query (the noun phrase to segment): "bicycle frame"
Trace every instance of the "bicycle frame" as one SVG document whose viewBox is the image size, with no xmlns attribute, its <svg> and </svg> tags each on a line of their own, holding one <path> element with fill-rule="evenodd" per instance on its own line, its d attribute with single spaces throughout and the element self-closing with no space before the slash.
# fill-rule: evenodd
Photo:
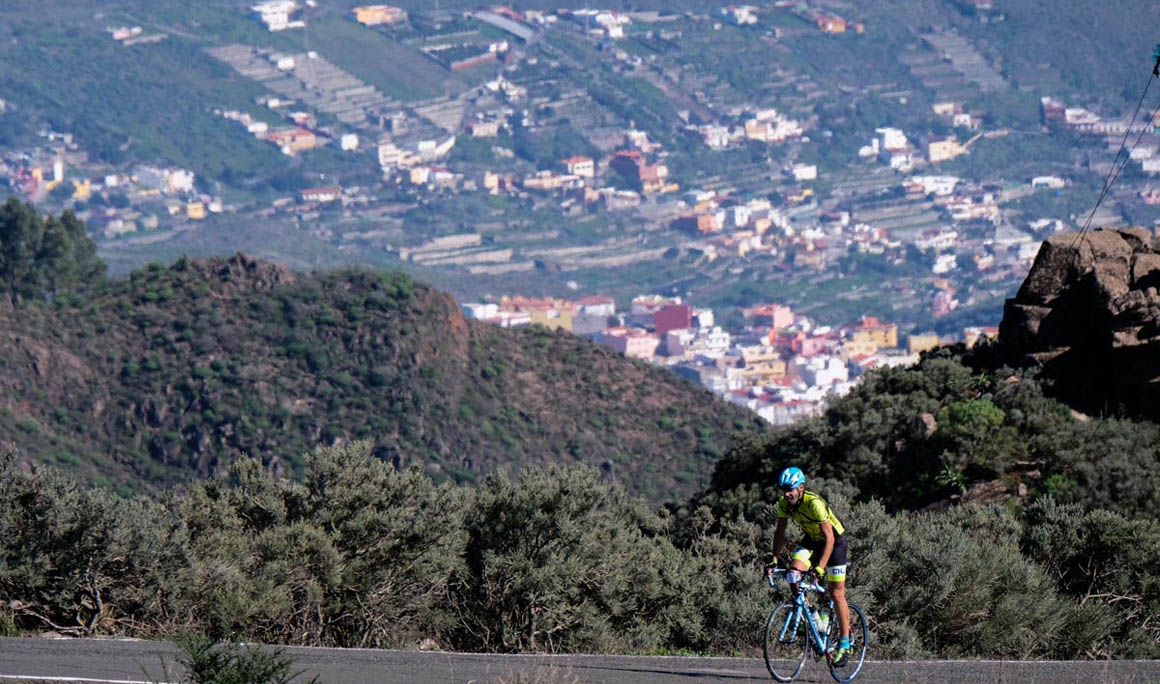
<svg viewBox="0 0 1160 684">
<path fill-rule="evenodd" d="M 828 635 L 820 633 L 811 613 L 811 607 L 806 597 L 809 592 L 819 594 L 818 603 L 821 604 L 822 598 L 829 604 L 827 608 L 831 613 L 831 620 L 833 620 L 833 605 L 824 588 L 815 580 L 807 581 L 802 572 L 792 570 L 776 569 L 766 575 L 770 588 L 776 588 L 775 575 L 780 575 L 794 590 L 793 604 L 795 608 L 782 627 L 779 637 L 784 637 L 786 630 L 796 630 L 804 617 L 807 627 L 807 632 L 815 659 L 824 657 L 828 644 Z M 796 574 L 799 578 L 797 582 L 790 582 L 790 574 Z"/>
<path fill-rule="evenodd" d="M 766 578 L 771 588 L 778 588 L 778 578 L 785 581 L 793 590 L 792 600 L 782 602 L 773 608 L 766 622 L 763 649 L 766 666 L 773 678 L 781 682 L 792 682 L 800 673 L 808 654 L 812 653 L 814 660 L 825 660 L 833 679 L 840 683 L 850 682 L 860 673 L 865 660 L 870 637 L 863 611 L 856 603 L 847 602 L 851 619 L 851 651 L 841 665 L 835 666 L 830 659 L 830 651 L 838 644 L 837 623 L 833 601 L 820 583 L 813 577 L 796 570 L 772 569 L 767 572 Z M 812 613 L 814 609 L 828 610 L 828 624 L 820 629 Z M 812 600 L 810 594 L 817 594 Z"/>
</svg>

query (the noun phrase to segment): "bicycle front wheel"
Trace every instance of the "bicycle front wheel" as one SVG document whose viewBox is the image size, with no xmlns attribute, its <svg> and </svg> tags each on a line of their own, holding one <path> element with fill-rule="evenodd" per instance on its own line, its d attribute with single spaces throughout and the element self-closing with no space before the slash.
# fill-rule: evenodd
<svg viewBox="0 0 1160 684">
<path fill-rule="evenodd" d="M 796 678 L 803 668 L 809 641 L 806 622 L 807 616 L 797 614 L 796 606 L 791 603 L 785 603 L 773 610 L 767 621 L 764 634 L 764 657 L 767 668 L 775 680 L 782 682 L 789 682 Z"/>
<path fill-rule="evenodd" d="M 852 652 L 847 661 L 842 667 L 830 667 L 831 676 L 838 682 L 846 683 L 852 681 L 859 673 L 864 663 L 868 648 L 869 632 L 862 609 L 856 604 L 848 602 L 850 621 L 850 632 Z"/>
</svg>

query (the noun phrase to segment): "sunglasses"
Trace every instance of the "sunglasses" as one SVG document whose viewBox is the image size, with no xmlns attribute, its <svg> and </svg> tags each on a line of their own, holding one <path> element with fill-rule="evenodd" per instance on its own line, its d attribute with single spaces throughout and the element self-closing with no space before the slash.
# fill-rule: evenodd
<svg viewBox="0 0 1160 684">
<path fill-rule="evenodd" d="M 783 493 L 788 493 L 796 489 L 798 487 L 792 486 L 781 486 L 780 489 Z"/>
</svg>

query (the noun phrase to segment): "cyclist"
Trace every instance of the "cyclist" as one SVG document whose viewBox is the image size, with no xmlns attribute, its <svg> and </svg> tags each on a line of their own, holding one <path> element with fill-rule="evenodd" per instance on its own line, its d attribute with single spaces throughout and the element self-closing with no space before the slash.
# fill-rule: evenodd
<svg viewBox="0 0 1160 684">
<path fill-rule="evenodd" d="M 801 571 L 810 570 L 811 563 L 820 580 L 824 576 L 828 592 L 834 603 L 840 629 L 840 643 L 831 656 L 831 664 L 836 667 L 844 667 L 851 652 L 849 609 L 846 600 L 847 544 L 843 526 L 824 499 L 816 493 L 805 490 L 806 476 L 800 468 L 788 466 L 779 476 L 779 487 L 782 493 L 777 502 L 776 509 L 777 516 L 771 570 L 778 562 L 778 556 L 785 538 L 787 519 L 792 517 L 805 534 L 790 558 L 789 567 Z"/>
</svg>

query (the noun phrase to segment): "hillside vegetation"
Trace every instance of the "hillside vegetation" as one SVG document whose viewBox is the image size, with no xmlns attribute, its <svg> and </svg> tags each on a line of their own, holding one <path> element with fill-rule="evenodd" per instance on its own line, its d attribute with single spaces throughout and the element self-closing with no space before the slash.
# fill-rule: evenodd
<svg viewBox="0 0 1160 684">
<path fill-rule="evenodd" d="M 398 465 L 423 464 L 434 477 L 468 481 L 492 469 L 550 462 L 591 464 L 634 491 L 660 500 L 694 491 L 728 447 L 734 431 L 760 427 L 753 416 L 668 373 L 624 358 L 572 335 L 539 329 L 511 331 L 464 320 L 453 299 L 397 273 L 382 274 L 359 270 L 301 275 L 239 255 L 229 259 L 181 260 L 168 269 L 154 264 L 81 299 L 57 298 L 55 307 L 33 304 L 0 310 L 0 384 L 7 399 L 0 411 L 0 439 L 43 461 L 80 467 L 98 479 L 132 490 L 145 481 L 155 486 L 223 472 L 230 461 L 246 453 L 278 471 L 299 472 L 301 456 L 317 445 L 369 438 L 377 456 Z"/>
<path fill-rule="evenodd" d="M 763 615 L 774 600 L 763 586 L 758 560 L 771 544 L 776 473 L 791 463 L 805 467 L 845 523 L 851 540 L 850 596 L 868 609 L 878 657 L 1160 657 L 1160 586 L 1150 568 L 1160 547 L 1156 424 L 1079 415 L 1044 395 L 1036 378 L 993 366 L 989 348 L 965 357 L 944 349 L 915 367 L 876 371 L 820 417 L 777 432 L 750 431 L 750 419 L 671 376 L 600 350 L 570 335 L 537 329 L 514 332 L 465 322 L 450 298 L 402 276 L 357 270 L 305 276 L 243 257 L 148 267 L 122 283 L 74 277 L 97 266 L 69 216 L 44 220 L 11 201 L 0 212 L 3 396 L 0 425 L 9 447 L 0 458 L 0 635 L 38 631 L 159 637 L 192 630 L 219 639 L 317 645 L 412 647 L 424 643 L 460 650 L 756 653 Z M 47 464 L 57 462 L 122 485 L 118 493 L 80 483 Z M 218 476 L 154 496 L 131 496 L 134 486 L 189 480 L 194 474 Z M 716 460 L 710 485 L 685 501 L 683 491 Z M 657 510 L 625 488 L 671 503 Z"/>
<path fill-rule="evenodd" d="M 1160 657 L 1160 586 L 1151 567 L 1160 548 L 1160 426 L 1127 418 L 1081 415 L 1047 396 L 1034 373 L 995 366 L 995 349 L 939 350 L 912 367 L 877 370 L 820 416 L 780 431 L 753 430 L 751 419 L 660 370 L 630 362 L 569 335 L 537 329 L 510 332 L 465 321 L 451 299 L 402 275 L 353 270 L 304 276 L 242 256 L 145 268 L 126 281 L 105 283 L 71 217 L 41 219 L 12 201 L 0 209 L 0 315 L 3 449 L 0 453 L 0 635 L 33 632 L 160 637 L 191 630 L 218 638 L 309 645 L 442 648 L 507 652 L 756 652 L 764 614 L 777 599 L 763 584 L 759 560 L 772 543 L 776 474 L 790 463 L 804 467 L 850 533 L 850 594 L 870 616 L 876 657 Z M 50 463 L 64 465 L 121 488 L 87 486 Z M 693 496 L 698 469 L 712 469 L 712 480 Z"/>
<path fill-rule="evenodd" d="M 757 654 L 764 615 L 779 598 L 764 586 L 758 558 L 770 543 L 771 527 L 742 516 L 715 515 L 706 504 L 679 513 L 655 512 L 585 466 L 529 468 L 516 477 L 489 474 L 477 486 L 437 485 L 417 468 L 399 471 L 373 457 L 368 441 L 308 454 L 302 481 L 277 480 L 254 460 L 237 460 L 226 477 L 198 483 L 188 495 L 127 501 L 100 489 L 85 488 L 49 469 L 22 470 L 12 458 L 0 463 L 0 634 L 47 630 L 76 635 L 115 634 L 158 637 L 193 629 L 221 639 L 297 644 L 414 648 L 423 643 L 446 649 L 500 652 L 695 652 Z M 850 596 L 867 610 L 873 628 L 873 657 L 977 657 L 1000 658 L 1158 657 L 1160 634 L 1152 618 L 1160 607 L 1160 587 L 1150 569 L 1160 544 L 1157 518 L 1088 508 L 1043 497 L 1022 508 L 968 504 L 937 512 L 889 514 L 878 501 L 855 502 L 836 492 L 829 497 L 851 536 Z"/>
</svg>

